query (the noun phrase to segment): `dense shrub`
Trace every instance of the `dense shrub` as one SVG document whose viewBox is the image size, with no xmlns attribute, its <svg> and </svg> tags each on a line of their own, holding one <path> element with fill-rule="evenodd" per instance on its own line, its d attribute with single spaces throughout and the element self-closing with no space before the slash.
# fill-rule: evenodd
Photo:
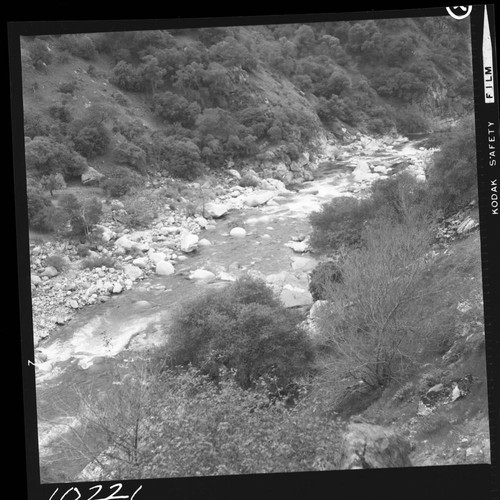
<svg viewBox="0 0 500 500">
<path fill-rule="evenodd" d="M 143 149 L 128 141 L 123 141 L 117 145 L 113 152 L 114 159 L 118 164 L 130 166 L 140 173 L 145 173 L 146 169 L 146 154 Z"/>
<path fill-rule="evenodd" d="M 336 197 L 331 202 L 323 204 L 321 210 L 310 215 L 310 220 L 313 230 L 310 241 L 312 248 L 316 251 L 322 253 L 334 252 L 343 247 L 355 247 L 361 245 L 361 235 L 365 222 L 372 217 L 371 204 L 370 200 L 359 200 L 353 197 Z"/>
<path fill-rule="evenodd" d="M 130 198 L 125 198 L 123 202 L 125 206 L 126 215 L 122 221 L 126 223 L 127 227 L 138 228 L 145 228 L 149 227 L 151 223 L 158 215 L 158 200 L 149 196 L 135 196 Z"/>
<path fill-rule="evenodd" d="M 72 116 L 69 108 L 65 105 L 60 105 L 56 104 L 51 106 L 50 106 L 48 110 L 50 115 L 53 119 L 58 120 L 64 123 L 68 123 L 72 120 Z"/>
<path fill-rule="evenodd" d="M 37 136 L 49 136 L 51 126 L 49 120 L 45 116 L 29 109 L 24 112 L 24 135 L 32 139 Z"/>
<path fill-rule="evenodd" d="M 64 94 L 66 94 L 73 95 L 75 91 L 78 87 L 78 84 L 76 80 L 71 80 L 73 81 L 63 82 L 58 86 L 58 91 Z"/>
<path fill-rule="evenodd" d="M 57 44 L 59 49 L 66 51 L 75 56 L 87 60 L 92 60 L 96 57 L 97 53 L 93 40 L 90 36 L 83 34 L 68 34 L 58 37 Z"/>
<path fill-rule="evenodd" d="M 192 141 L 188 139 L 177 139 L 173 137 L 166 137 L 157 139 L 156 148 L 157 163 L 160 169 L 165 171 L 176 177 L 188 180 L 193 180 L 203 172 L 205 168 L 199 147 Z"/>
<path fill-rule="evenodd" d="M 49 137 L 36 137 L 27 143 L 25 148 L 26 166 L 28 170 L 39 176 L 61 173 L 64 178 L 81 175 L 88 167 L 86 160 L 80 155 L 63 144 Z"/>
<path fill-rule="evenodd" d="M 422 133 L 428 132 L 430 125 L 428 118 L 425 115 L 416 105 L 410 105 L 403 109 L 399 109 L 395 115 L 396 126 L 399 133 L 405 135 L 405 134 Z"/>
<path fill-rule="evenodd" d="M 76 151 L 86 158 L 90 159 L 105 153 L 110 145 L 111 137 L 109 132 L 106 127 L 101 124 L 96 126 L 85 126 L 80 129 L 73 138 L 73 146 Z"/>
<path fill-rule="evenodd" d="M 82 406 L 91 410 L 84 413 L 85 427 L 102 429 L 110 439 L 107 450 L 92 454 L 90 458 L 96 466 L 94 477 L 110 480 L 141 478 L 183 477 L 331 470 L 339 467 L 341 432 L 336 422 L 316 415 L 305 405 L 288 408 L 280 402 L 270 405 L 267 396 L 262 390 L 248 391 L 242 389 L 235 383 L 231 372 L 226 372 L 217 385 L 192 368 L 185 370 L 169 370 L 156 379 L 135 373 L 131 376 L 117 377 L 106 397 L 100 400 L 89 397 L 82 401 Z M 76 435 L 80 436 L 81 430 L 74 428 Z"/>
<path fill-rule="evenodd" d="M 28 218 L 29 225 L 32 229 L 44 232 L 49 232 L 54 230 L 54 217 L 56 209 L 53 205 L 50 197 L 46 193 L 39 182 L 35 181 L 32 179 L 28 179 L 27 186 Z"/>
<path fill-rule="evenodd" d="M 54 267 L 58 272 L 61 272 L 68 267 L 69 263 L 69 261 L 67 257 L 59 254 L 50 254 L 45 260 L 45 265 L 48 266 Z"/>
<path fill-rule="evenodd" d="M 125 167 L 116 166 L 109 172 L 104 180 L 100 181 L 100 185 L 104 190 L 107 195 L 114 198 L 118 198 L 127 194 L 142 184 L 139 174 Z"/>
<path fill-rule="evenodd" d="M 321 300 L 325 300 L 327 296 L 326 293 L 333 283 L 342 281 L 341 271 L 339 265 L 334 261 L 326 261 L 318 264 L 313 270 L 310 275 L 309 289 L 314 301 Z"/>
<path fill-rule="evenodd" d="M 467 117 L 450 133 L 449 139 L 442 147 L 440 151 L 436 152 L 428 172 L 428 185 L 431 198 L 436 207 L 442 210 L 446 213 L 450 213 L 477 199 L 477 164 L 475 144 L 475 130 L 473 117 Z"/>
<path fill-rule="evenodd" d="M 173 364 L 191 364 L 198 367 L 204 372 L 216 377 L 222 366 L 236 371 L 236 379 L 243 388 L 252 387 L 262 377 L 274 377 L 274 390 L 285 390 L 296 378 L 305 374 L 310 367 L 313 355 L 308 339 L 299 325 L 300 319 L 298 315 L 284 308 L 264 282 L 244 276 L 222 290 L 203 295 L 186 304 L 176 316 L 172 325 L 167 350 Z"/>
<path fill-rule="evenodd" d="M 167 122 L 177 122 L 186 127 L 192 127 L 201 111 L 199 104 L 195 102 L 189 102 L 186 98 L 165 90 L 165 92 L 156 97 L 154 104 L 154 112 L 162 119 Z"/>
</svg>

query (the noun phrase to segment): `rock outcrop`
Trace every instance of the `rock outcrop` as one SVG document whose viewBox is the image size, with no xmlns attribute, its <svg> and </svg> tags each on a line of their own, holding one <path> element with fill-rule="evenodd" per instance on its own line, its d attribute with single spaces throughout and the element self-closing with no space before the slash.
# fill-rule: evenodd
<svg viewBox="0 0 500 500">
<path fill-rule="evenodd" d="M 351 422 L 348 426 L 347 430 L 343 438 L 341 454 L 340 469 L 359 469 L 408 467 L 412 466 L 409 456 L 411 451 L 411 446 L 410 442 L 391 429 L 365 422 Z"/>
</svg>

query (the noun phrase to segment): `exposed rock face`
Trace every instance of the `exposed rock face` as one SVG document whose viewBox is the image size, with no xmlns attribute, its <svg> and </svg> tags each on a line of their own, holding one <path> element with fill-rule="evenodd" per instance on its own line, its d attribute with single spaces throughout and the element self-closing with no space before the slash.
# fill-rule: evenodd
<svg viewBox="0 0 500 500">
<path fill-rule="evenodd" d="M 409 456 L 411 449 L 410 442 L 402 437 L 392 430 L 384 427 L 362 422 L 351 422 L 348 427 L 343 439 L 341 457 L 341 462 L 340 469 L 358 469 L 381 468 L 409 467 L 412 466 Z"/>
</svg>

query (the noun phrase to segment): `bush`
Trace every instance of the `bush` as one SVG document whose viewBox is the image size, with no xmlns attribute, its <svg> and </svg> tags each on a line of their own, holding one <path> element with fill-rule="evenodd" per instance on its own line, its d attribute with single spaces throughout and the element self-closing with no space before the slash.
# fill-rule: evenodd
<svg viewBox="0 0 500 500">
<path fill-rule="evenodd" d="M 310 216 L 310 220 L 313 230 L 311 235 L 310 244 L 313 249 L 320 253 L 334 252 L 343 247 L 358 247 L 361 243 L 361 234 L 366 221 L 372 217 L 371 208 L 371 202 L 368 200 L 359 200 L 353 197 L 336 197 L 331 202 L 323 204 L 320 212 L 313 212 Z"/>
<path fill-rule="evenodd" d="M 48 266 L 54 267 L 58 272 L 61 272 L 68 267 L 69 263 L 67 257 L 57 254 L 53 254 L 48 256 L 45 260 L 45 265 Z"/>
<path fill-rule="evenodd" d="M 397 222 L 402 222 L 416 213 L 423 214 L 429 210 L 427 189 L 425 183 L 418 181 L 414 176 L 404 171 L 387 179 L 380 179 L 374 182 L 371 187 L 371 197 L 374 213 L 383 213 L 384 215 Z"/>
<path fill-rule="evenodd" d="M 75 436 L 81 438 L 85 428 L 99 429 L 110 438 L 105 451 L 91 446 L 83 451 L 94 466 L 92 476 L 107 480 L 123 480 L 136 478 L 185 477 L 239 474 L 316 471 L 339 468 L 340 430 L 336 422 L 316 415 L 305 405 L 288 408 L 280 402 L 270 405 L 264 391 L 246 391 L 235 385 L 231 372 L 225 373 L 217 386 L 193 368 L 185 370 L 169 370 L 159 377 L 152 378 L 144 368 L 140 368 L 131 375 L 116 376 L 106 396 L 100 399 L 85 395 L 81 396 L 83 426 L 71 428 Z"/>
<path fill-rule="evenodd" d="M 67 94 L 73 95 L 75 91 L 78 87 L 78 84 L 76 80 L 72 80 L 74 81 L 65 82 L 61 83 L 58 88 L 58 91 L 62 93 Z"/>
<path fill-rule="evenodd" d="M 414 105 L 401 109 L 399 109 L 395 116 L 397 131 L 402 134 L 424 133 L 428 131 L 430 126 L 429 121 L 423 112 Z"/>
<path fill-rule="evenodd" d="M 99 221 L 102 214 L 102 202 L 96 197 L 81 202 L 75 195 L 68 193 L 60 197 L 59 204 L 60 211 L 71 226 L 71 235 L 80 237 L 82 236 L 87 237 L 95 226 Z"/>
<path fill-rule="evenodd" d="M 120 164 L 129 166 L 141 173 L 146 173 L 146 154 L 143 149 L 128 141 L 124 141 L 117 145 L 113 152 L 114 160 Z"/>
<path fill-rule="evenodd" d="M 108 196 L 115 198 L 122 197 L 141 185 L 141 180 L 140 175 L 126 167 L 115 166 L 103 181 L 100 182 L 100 185 Z"/>
<path fill-rule="evenodd" d="M 33 229 L 43 232 L 49 232 L 54 230 L 54 217 L 56 210 L 52 203 L 51 199 L 44 191 L 42 185 L 38 182 L 28 178 L 27 189 L 28 215 L 29 226 Z"/>
<path fill-rule="evenodd" d="M 57 43 L 59 49 L 68 52 L 74 56 L 87 60 L 91 60 L 95 59 L 97 52 L 93 41 L 91 37 L 87 35 L 77 34 L 65 34 L 67 35 L 62 35 L 58 38 Z"/>
<path fill-rule="evenodd" d="M 314 301 L 320 300 L 324 300 L 327 298 L 326 293 L 327 291 L 333 283 L 340 283 L 342 280 L 342 274 L 339 265 L 333 261 L 327 261 L 318 264 L 312 271 L 310 276 L 309 289 Z"/>
<path fill-rule="evenodd" d="M 331 283 L 326 293 L 329 307 L 320 309 L 320 328 L 325 340 L 329 343 L 334 353 L 330 364 L 338 381 L 348 379 L 352 382 L 364 381 L 366 385 L 374 389 L 383 386 L 392 380 L 402 377 L 418 362 L 419 354 L 433 334 L 432 320 L 423 319 L 421 313 L 428 301 L 435 302 L 443 293 L 442 287 L 426 279 L 429 265 L 423 257 L 429 252 L 432 233 L 425 219 L 417 219 L 401 224 L 382 218 L 371 222 L 363 233 L 364 247 L 349 252 L 340 265 L 342 281 Z"/>
<path fill-rule="evenodd" d="M 115 264 L 115 262 L 113 258 L 109 256 L 90 256 L 82 260 L 81 265 L 82 269 L 92 269 L 104 267 L 113 268 Z"/>
<path fill-rule="evenodd" d="M 77 132 L 73 139 L 73 145 L 75 150 L 83 156 L 89 159 L 93 158 L 106 152 L 110 144 L 111 140 L 110 134 L 105 126 L 101 125 L 94 126 L 84 126 Z"/>
<path fill-rule="evenodd" d="M 443 210 L 445 214 L 451 213 L 477 199 L 477 164 L 475 144 L 475 131 L 473 117 L 467 117 L 450 133 L 450 138 L 442 147 L 440 151 L 435 153 L 433 160 L 428 173 L 428 183 L 431 199 L 437 208 Z"/>
<path fill-rule="evenodd" d="M 158 215 L 158 201 L 148 196 L 135 196 L 131 198 L 123 200 L 127 214 L 124 219 L 124 221 L 128 227 L 139 228 L 147 228 Z"/>
<path fill-rule="evenodd" d="M 310 368 L 313 352 L 305 333 L 299 326 L 300 316 L 284 308 L 263 281 L 244 276 L 223 290 L 203 295 L 186 304 L 175 317 L 171 328 L 167 352 L 173 364 L 192 365 L 198 367 L 204 372 L 216 378 L 222 366 L 236 371 L 236 379 L 241 387 L 246 388 L 252 387 L 263 377 L 275 377 L 274 391 L 285 391 L 297 377 L 305 375 Z"/>
<path fill-rule="evenodd" d="M 28 171 L 32 171 L 36 175 L 40 176 L 61 173 L 65 179 L 74 176 L 81 175 L 88 167 L 86 160 L 80 155 L 63 144 L 49 137 L 36 137 L 26 144 L 25 150 L 26 166 Z"/>
</svg>

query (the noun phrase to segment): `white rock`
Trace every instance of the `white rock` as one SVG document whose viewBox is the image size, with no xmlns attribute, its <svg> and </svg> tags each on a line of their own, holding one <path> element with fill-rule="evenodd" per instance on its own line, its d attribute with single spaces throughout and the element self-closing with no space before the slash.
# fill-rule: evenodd
<svg viewBox="0 0 500 500">
<path fill-rule="evenodd" d="M 223 271 L 218 274 L 218 278 L 222 281 L 228 281 L 233 282 L 231 281 L 236 281 L 236 278 L 232 275 L 226 272 Z"/>
<path fill-rule="evenodd" d="M 214 280 L 216 275 L 212 272 L 207 270 L 202 269 L 198 269 L 196 270 L 191 272 L 189 276 L 189 279 L 198 281 L 209 282 Z"/>
<path fill-rule="evenodd" d="M 166 259 L 166 254 L 163 252 L 158 252 L 150 251 L 148 255 L 150 257 L 149 258 L 153 264 L 157 264 L 162 261 Z"/>
<path fill-rule="evenodd" d="M 143 273 L 141 269 L 134 265 L 128 264 L 126 264 L 123 269 L 127 277 L 133 281 L 137 280 L 138 278 L 142 277 Z"/>
<path fill-rule="evenodd" d="M 160 233 L 164 235 L 169 235 L 176 234 L 180 232 L 180 228 L 176 226 L 165 226 L 160 229 Z"/>
<path fill-rule="evenodd" d="M 199 240 L 198 245 L 202 247 L 211 246 L 212 244 L 208 239 L 204 238 Z"/>
<path fill-rule="evenodd" d="M 120 283 L 116 282 L 113 286 L 112 291 L 113 294 L 118 294 L 122 292 L 123 291 L 123 287 Z"/>
<path fill-rule="evenodd" d="M 42 279 L 37 275 L 31 274 L 31 283 L 36 286 L 42 283 Z"/>
<path fill-rule="evenodd" d="M 115 247 L 120 248 L 124 250 L 131 250 L 135 243 L 132 241 L 126 236 L 122 236 L 115 241 Z"/>
<path fill-rule="evenodd" d="M 281 292 L 280 297 L 283 304 L 286 308 L 304 306 L 311 305 L 313 302 L 312 296 L 308 290 L 297 287 L 290 284 L 285 284 Z"/>
<path fill-rule="evenodd" d="M 256 191 L 246 196 L 244 200 L 244 204 L 250 207 L 254 207 L 266 204 L 270 200 L 277 194 L 274 191 L 264 190 L 261 191 Z"/>
<path fill-rule="evenodd" d="M 148 258 L 146 257 L 141 257 L 133 260 L 132 264 L 142 269 L 144 269 L 147 267 L 148 263 Z"/>
<path fill-rule="evenodd" d="M 174 266 L 168 261 L 164 260 L 157 263 L 155 271 L 157 275 L 163 276 L 167 276 L 171 275 L 175 273 L 175 271 Z"/>
<path fill-rule="evenodd" d="M 241 175 L 237 170 L 233 169 L 228 169 L 227 172 L 231 175 L 237 179 L 241 179 Z"/>
<path fill-rule="evenodd" d="M 71 300 L 69 303 L 70 307 L 74 309 L 78 309 L 79 307 L 79 305 L 77 301 L 75 300 Z"/>
<path fill-rule="evenodd" d="M 292 241 L 285 243 L 285 247 L 286 246 L 290 248 L 295 252 L 298 253 L 303 253 L 308 251 L 308 245 L 307 241 L 301 241 L 299 242 L 295 241 Z"/>
<path fill-rule="evenodd" d="M 189 232 L 187 232 L 181 237 L 180 246 L 180 250 L 185 253 L 189 253 L 194 251 L 197 247 L 199 239 L 198 236 Z"/>
<path fill-rule="evenodd" d="M 211 202 L 206 204 L 204 210 L 205 214 L 213 218 L 219 218 L 227 214 L 229 210 L 229 208 L 227 205 L 220 203 Z"/>
<path fill-rule="evenodd" d="M 245 229 L 240 227 L 234 227 L 230 232 L 230 236 L 235 237 L 245 237 L 246 235 L 247 234 Z"/>
<path fill-rule="evenodd" d="M 45 276 L 51 278 L 56 276 L 59 274 L 57 270 L 52 266 L 47 266 L 41 275 L 42 277 Z"/>
</svg>

